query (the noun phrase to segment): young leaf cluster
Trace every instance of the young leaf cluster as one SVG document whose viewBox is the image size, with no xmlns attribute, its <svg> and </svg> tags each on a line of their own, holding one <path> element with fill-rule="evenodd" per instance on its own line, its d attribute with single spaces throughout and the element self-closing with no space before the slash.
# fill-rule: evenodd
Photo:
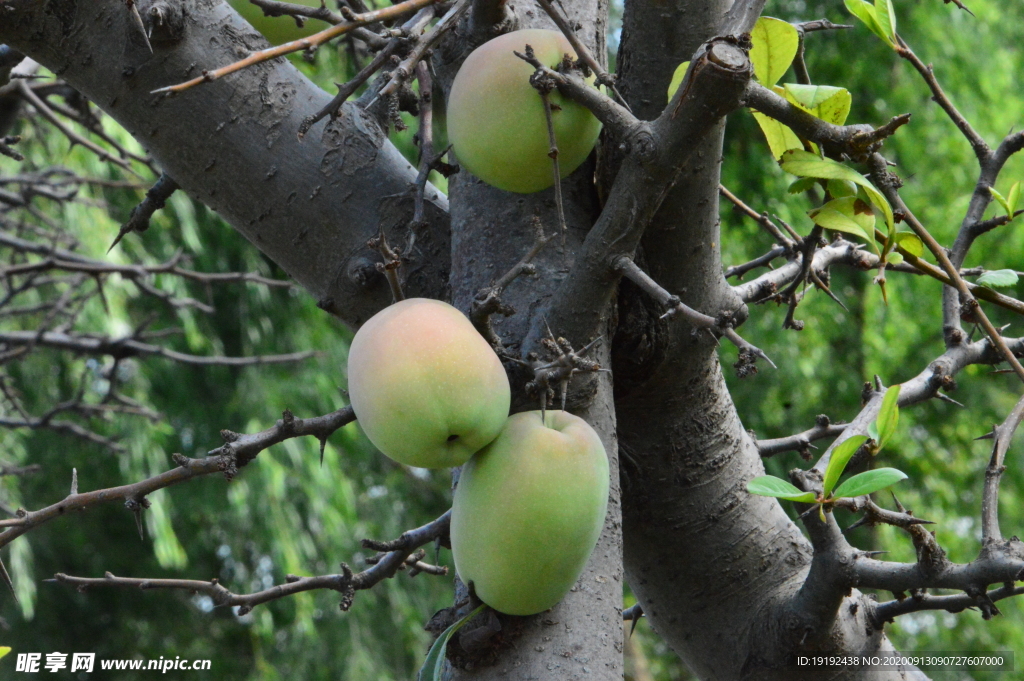
<svg viewBox="0 0 1024 681">
<path fill-rule="evenodd" d="M 907 478 L 906 474 L 894 468 L 879 468 L 860 473 L 849 478 L 836 488 L 836 485 L 853 456 L 862 446 L 867 445 L 876 453 L 890 440 L 896 429 L 899 417 L 898 402 L 900 386 L 896 385 L 889 388 L 883 398 L 878 416 L 868 429 L 868 435 L 855 435 L 845 440 L 833 449 L 825 471 L 821 494 L 801 490 L 789 482 L 777 477 L 768 475 L 755 478 L 748 483 L 747 490 L 753 494 L 778 498 L 799 503 L 817 503 L 822 518 L 827 507 L 839 499 L 856 497 L 871 494 Z"/>
</svg>

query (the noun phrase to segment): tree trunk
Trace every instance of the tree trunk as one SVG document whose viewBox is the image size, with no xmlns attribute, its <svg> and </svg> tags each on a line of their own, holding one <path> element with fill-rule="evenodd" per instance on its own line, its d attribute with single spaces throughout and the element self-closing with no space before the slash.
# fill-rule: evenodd
<svg viewBox="0 0 1024 681">
<path fill-rule="evenodd" d="M 786 667 L 797 651 L 812 648 L 846 653 L 890 648 L 883 634 L 867 626 L 861 594 L 805 593 L 811 553 L 808 543 L 776 502 L 745 493 L 745 482 L 764 471 L 754 445 L 744 430 L 721 375 L 715 341 L 678 320 L 658 320 L 661 310 L 625 283 L 616 305 L 581 311 L 570 320 L 546 318 L 545 311 L 600 208 L 591 180 L 594 166 L 585 166 L 565 182 L 567 230 L 555 237 L 537 259 L 537 276 L 512 283 L 504 298 L 518 312 L 495 325 L 511 354 L 523 355 L 537 344 L 534 330 L 546 323 L 578 348 L 602 335 L 594 357 L 609 367 L 614 333 L 615 398 L 609 373 L 575 380 L 568 404 L 599 431 L 612 459 L 612 497 L 603 537 L 576 589 L 552 611 L 514 622 L 520 636 L 473 670 L 452 670 L 455 679 L 620 679 L 622 674 L 622 542 L 628 579 L 658 632 L 702 679 L 811 679 L 822 675 Z M 150 92 L 237 60 L 264 45 L 255 32 L 221 1 L 195 0 L 161 4 L 175 14 L 170 29 L 153 33 L 154 55 L 139 50 L 123 0 L 0 0 L 0 43 L 9 43 L 59 74 L 128 129 L 189 194 L 207 204 L 310 291 L 325 309 L 355 327 L 390 301 L 390 292 L 374 266 L 381 258 L 364 244 L 381 227 L 402 237 L 411 216 L 413 169 L 395 150 L 375 119 L 350 103 L 336 122 L 317 125 L 302 143 L 295 136 L 300 123 L 330 100 L 282 58 L 169 97 Z M 428 226 L 418 234 L 418 258 L 408 269 L 407 294 L 451 299 L 466 312 L 476 292 L 502 275 L 533 245 L 532 217 L 539 217 L 549 235 L 557 229 L 551 190 L 523 197 L 490 189 L 464 172 L 451 179 L 451 219 L 446 198 L 428 189 Z M 700 312 L 746 314 L 722 276 L 719 249 L 717 189 L 723 126 L 720 122 L 691 160 L 645 235 L 639 260 L 657 281 Z M 730 3 L 723 1 L 628 2 L 619 61 L 620 89 L 640 117 L 653 119 L 664 106 L 671 71 L 718 31 Z M 596 55 L 604 55 L 605 1 L 566 0 L 558 5 L 581 26 L 579 34 Z M 466 52 L 457 43 L 439 48 L 433 59 L 444 88 Z M 536 407 L 521 389 L 530 376 L 511 364 L 517 410 Z M 520 27 L 543 23 L 539 7 L 516 6 Z M 621 446 L 623 501 L 620 526 L 615 454 Z M 910 677 L 892 673 L 870 675 L 877 681 Z M 614 177 L 614 161 L 600 176 Z M 139 1 L 143 13 L 154 0 Z"/>
</svg>

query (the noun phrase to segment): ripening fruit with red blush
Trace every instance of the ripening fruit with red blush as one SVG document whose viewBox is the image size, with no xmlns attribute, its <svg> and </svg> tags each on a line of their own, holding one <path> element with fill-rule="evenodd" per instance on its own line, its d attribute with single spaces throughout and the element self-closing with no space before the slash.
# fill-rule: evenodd
<svg viewBox="0 0 1024 681">
<path fill-rule="evenodd" d="M 510 405 L 510 385 L 498 356 L 461 311 L 441 301 L 420 298 L 400 301 L 377 313 L 360 328 L 352 341 L 348 361 L 349 394 L 356 419 L 369 439 L 383 454 L 401 463 L 426 469 L 459 466 L 498 435 L 507 419 Z"/>
<path fill-rule="evenodd" d="M 530 193 L 542 190 L 554 184 L 548 129 L 541 95 L 528 81 L 535 69 L 512 52 L 524 53 L 529 44 L 540 62 L 555 69 L 566 53 L 575 59 L 576 53 L 561 32 L 541 29 L 526 29 L 502 35 L 483 44 L 467 57 L 453 83 L 447 105 L 448 138 L 461 165 L 488 184 L 511 192 Z M 594 146 L 602 126 L 588 109 L 566 98 L 555 89 L 549 96 L 557 145 L 560 175 L 565 177 L 582 164 Z"/>
</svg>

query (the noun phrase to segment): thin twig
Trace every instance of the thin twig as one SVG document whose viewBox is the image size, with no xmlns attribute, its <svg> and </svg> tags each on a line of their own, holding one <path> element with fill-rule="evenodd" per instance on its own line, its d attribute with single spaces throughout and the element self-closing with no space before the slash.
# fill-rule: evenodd
<svg viewBox="0 0 1024 681">
<path fill-rule="evenodd" d="M 756 358 L 764 359 L 772 368 L 777 368 L 764 352 L 744 339 L 729 325 L 727 316 L 717 319 L 696 311 L 686 305 L 676 296 L 671 294 L 659 285 L 630 258 L 625 256 L 616 256 L 610 264 L 613 270 L 625 276 L 652 297 L 669 309 L 662 317 L 667 317 L 679 312 L 694 328 L 707 330 L 716 336 L 725 336 L 738 348 L 740 356 L 735 366 L 738 376 L 743 377 L 756 373 Z"/>
<path fill-rule="evenodd" d="M 1002 539 L 999 521 L 999 487 L 1002 474 L 1005 470 L 1004 460 L 1013 436 L 1024 417 L 1024 396 L 1022 396 L 1001 424 L 994 427 L 990 437 L 994 440 L 990 461 L 986 469 L 982 503 L 982 537 L 983 545 L 988 546 Z"/>
<path fill-rule="evenodd" d="M 554 182 L 554 189 L 559 231 L 561 236 L 561 244 L 564 253 L 566 248 L 567 228 L 565 218 L 561 182 L 561 176 L 559 160 L 559 151 L 552 116 L 551 104 L 548 91 L 537 87 L 543 104 L 549 140 L 549 150 L 548 155 L 551 159 Z M 529 54 L 530 47 L 526 46 Z"/>
<path fill-rule="evenodd" d="M 297 362 L 317 356 L 316 352 L 307 351 L 287 354 L 244 357 L 204 356 L 182 353 L 159 346 L 143 343 L 129 336 L 119 338 L 76 335 L 58 332 L 18 331 L 2 331 L 0 335 L 0 344 L 16 347 L 28 345 L 35 345 L 90 355 L 107 355 L 117 358 L 140 356 L 157 356 L 184 364 L 196 366 L 232 366 L 236 367 Z"/>
<path fill-rule="evenodd" d="M 336 118 L 343 104 L 375 73 L 383 67 L 397 50 L 400 44 L 399 40 L 393 40 L 370 61 L 359 73 L 346 83 L 337 85 L 338 89 L 337 95 L 319 111 L 303 120 L 297 132 L 300 141 L 316 123 L 329 115 L 332 119 Z"/>
<path fill-rule="evenodd" d="M 323 442 L 339 428 L 355 419 L 350 406 L 327 415 L 306 419 L 296 419 L 288 413 L 273 427 L 257 434 L 245 435 L 223 431 L 221 435 L 230 441 L 203 459 L 191 459 L 180 454 L 171 456 L 178 467 L 135 483 L 71 495 L 56 503 L 36 511 L 30 512 L 19 509 L 17 517 L 7 520 L 0 520 L 0 528 L 6 528 L 0 535 L 0 548 L 30 530 L 54 519 L 68 515 L 70 511 L 85 509 L 112 501 L 139 500 L 158 490 L 188 481 L 198 476 L 221 473 L 230 478 L 266 448 L 290 438 L 311 435 Z"/>
<path fill-rule="evenodd" d="M 876 153 L 871 155 L 870 164 L 875 185 L 880 187 L 892 205 L 903 214 L 904 220 L 922 241 L 940 264 L 960 295 L 962 314 L 978 321 L 994 345 L 998 348 L 1020 379 L 1024 382 L 1024 368 L 1007 346 L 1001 335 L 988 318 L 955 267 L 951 262 L 946 252 L 925 228 L 905 204 L 890 181 L 886 181 L 888 177 L 887 165 L 884 158 Z"/>
<path fill-rule="evenodd" d="M 437 519 L 423 526 L 406 532 L 394 543 L 398 546 L 365 570 L 354 574 L 345 562 L 341 564 L 342 572 L 338 574 L 307 577 L 288 575 L 285 583 L 261 591 L 248 594 L 235 594 L 225 588 L 215 579 L 208 581 L 117 577 L 108 571 L 103 578 L 83 578 L 57 573 L 52 581 L 71 585 L 82 591 L 88 588 L 104 586 L 183 590 L 208 595 L 217 606 L 239 606 L 238 615 L 248 614 L 255 606 L 302 592 L 319 589 L 330 589 L 342 594 L 341 609 L 346 612 L 351 606 L 355 591 L 368 589 L 408 567 L 433 574 L 447 575 L 447 570 L 414 561 L 410 566 L 407 562 L 411 554 L 419 547 L 447 533 L 450 522 L 450 510 Z"/>
<path fill-rule="evenodd" d="M 370 108 L 377 99 L 385 99 L 397 93 L 400 88 L 411 78 L 415 70 L 415 66 L 423 59 L 429 50 L 435 46 L 446 33 L 457 25 L 460 18 L 470 6 L 469 0 L 457 0 L 456 4 L 452 6 L 449 10 L 422 39 L 418 40 L 410 53 L 391 73 L 390 80 L 364 108 Z"/>
<path fill-rule="evenodd" d="M 549 0 L 536 0 L 555 23 L 572 46 L 578 57 L 595 75 L 596 83 L 608 87 L 614 95 L 616 100 L 628 110 L 632 111 L 628 104 L 616 88 L 616 76 L 608 72 L 593 56 L 587 48 L 577 37 L 574 29 L 567 20 Z"/>
<path fill-rule="evenodd" d="M 536 269 L 531 262 L 551 238 L 544 234 L 543 226 L 539 218 L 534 217 L 531 222 L 535 232 L 535 240 L 531 248 L 514 266 L 492 285 L 477 292 L 474 298 L 469 317 L 475 327 L 500 356 L 504 350 L 501 339 L 494 330 L 490 320 L 492 314 L 512 315 L 515 311 L 501 301 L 501 296 L 507 286 L 521 275 L 535 273 Z"/>
<path fill-rule="evenodd" d="M 895 48 L 897 55 L 910 62 L 921 75 L 932 92 L 934 101 L 942 108 L 968 141 L 979 160 L 984 159 L 991 151 L 988 145 L 953 104 L 938 82 L 930 65 L 925 65 L 901 37 L 896 36 L 897 44 Z"/>
<path fill-rule="evenodd" d="M 767 213 L 758 213 L 735 195 L 723 185 L 719 184 L 719 191 L 720 195 L 732 202 L 737 210 L 757 221 L 776 241 L 779 244 L 787 249 L 791 249 L 795 244 L 772 222 Z"/>
<path fill-rule="evenodd" d="M 64 123 L 41 98 L 36 95 L 25 81 L 17 81 L 18 93 L 30 104 L 47 120 L 57 128 L 73 144 L 77 144 L 96 154 L 100 160 L 107 161 L 118 166 L 137 177 L 141 177 L 131 166 L 129 162 L 116 156 L 70 129 Z"/>
<path fill-rule="evenodd" d="M 810 448 L 815 440 L 839 436 L 846 428 L 848 424 L 832 424 L 827 416 L 819 415 L 816 419 L 815 426 L 805 431 L 787 437 L 765 440 L 757 440 L 756 444 L 761 457 L 767 458 L 783 452 L 792 451 L 798 451 L 805 459 L 810 457 Z"/>
<path fill-rule="evenodd" d="M 406 0 L 401 3 L 364 13 L 350 15 L 347 22 L 336 25 L 308 37 L 252 53 L 249 57 L 211 71 L 204 70 L 201 76 L 182 83 L 154 90 L 151 94 L 166 93 L 178 93 L 206 82 L 210 82 L 253 65 L 295 52 L 314 49 L 331 40 L 364 25 L 397 18 L 436 3 L 441 0 Z"/>
</svg>

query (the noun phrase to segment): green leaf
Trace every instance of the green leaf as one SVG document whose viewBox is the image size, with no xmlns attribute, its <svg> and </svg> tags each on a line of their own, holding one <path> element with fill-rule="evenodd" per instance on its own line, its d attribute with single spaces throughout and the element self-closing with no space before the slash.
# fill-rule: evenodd
<svg viewBox="0 0 1024 681">
<path fill-rule="evenodd" d="M 814 178 L 801 178 L 791 183 L 787 190 L 789 194 L 796 194 L 804 192 L 818 185 L 818 181 Z"/>
<path fill-rule="evenodd" d="M 849 196 L 835 199 L 818 208 L 807 212 L 816 225 L 850 234 L 866 240 L 877 250 L 874 235 L 875 216 L 870 206 L 854 196 Z"/>
<path fill-rule="evenodd" d="M 896 244 L 912 255 L 919 258 L 923 256 L 924 252 L 924 244 L 916 234 L 908 232 L 900 232 L 895 235 L 895 240 Z"/>
<path fill-rule="evenodd" d="M 1012 218 L 1017 209 L 1019 202 L 1021 191 L 1021 182 L 1019 181 L 1012 186 L 1008 195 L 1007 201 L 1009 205 L 1008 215 Z"/>
<path fill-rule="evenodd" d="M 886 262 L 893 265 L 898 265 L 904 263 L 904 258 L 902 254 L 893 251 L 888 253 L 886 257 Z"/>
<path fill-rule="evenodd" d="M 803 149 L 803 144 L 799 137 L 787 126 L 768 116 L 756 111 L 751 111 L 764 134 L 774 159 L 778 160 L 785 151 L 792 149 Z"/>
<path fill-rule="evenodd" d="M 12 648 L 10 647 L 0 647 L 0 658 L 2 658 L 11 652 Z"/>
<path fill-rule="evenodd" d="M 804 492 L 787 481 L 774 476 L 766 475 L 752 479 L 747 485 L 747 491 L 756 495 L 780 498 L 791 501 L 809 503 L 814 501 L 816 497 L 813 492 Z"/>
<path fill-rule="evenodd" d="M 995 200 L 1000 204 L 1007 214 L 1012 215 L 1012 212 L 1009 203 L 1005 197 L 1001 194 L 993 187 L 988 187 L 989 191 Z"/>
<path fill-rule="evenodd" d="M 860 473 L 846 480 L 835 492 L 834 498 L 861 496 L 875 492 L 909 477 L 900 470 L 892 468 L 881 468 Z"/>
<path fill-rule="evenodd" d="M 769 17 L 760 17 L 751 32 L 752 45 L 749 55 L 757 80 L 768 89 L 774 86 L 790 66 L 797 52 L 799 44 L 799 34 L 796 28 L 786 21 Z"/>
<path fill-rule="evenodd" d="M 1004 269 L 1000 270 L 990 271 L 983 274 L 976 280 L 976 284 L 991 287 L 1006 287 L 1015 285 L 1018 280 L 1018 276 L 1014 270 Z"/>
<path fill-rule="evenodd" d="M 877 13 L 876 8 L 864 0 L 845 0 L 845 5 L 850 12 L 859 19 L 877 36 L 885 42 L 891 47 L 895 47 L 894 43 L 888 36 L 886 31 L 880 22 Z"/>
<path fill-rule="evenodd" d="M 674 72 L 668 88 L 668 100 L 670 101 L 674 96 L 676 92 L 681 85 L 685 77 L 691 61 L 686 61 L 679 65 Z"/>
<path fill-rule="evenodd" d="M 417 681 L 441 681 L 446 647 L 450 639 L 460 628 L 484 609 L 486 605 L 482 604 L 467 615 L 448 627 L 434 642 L 429 650 L 423 665 L 417 675 Z"/>
<path fill-rule="evenodd" d="M 870 439 L 878 440 L 878 433 L 877 422 L 872 421 L 868 426 L 866 431 Z"/>
<path fill-rule="evenodd" d="M 855 435 L 845 440 L 833 449 L 824 475 L 823 488 L 825 495 L 829 494 L 838 481 L 850 460 L 863 443 L 869 439 L 863 435 Z"/>
<path fill-rule="evenodd" d="M 896 26 L 895 15 L 891 0 L 874 0 L 876 18 L 885 35 L 883 38 L 890 46 L 895 46 Z"/>
<path fill-rule="evenodd" d="M 857 186 L 850 182 L 845 180 L 829 180 L 827 183 L 827 189 L 832 198 L 840 198 L 857 195 Z"/>
<path fill-rule="evenodd" d="M 884 215 L 890 236 L 895 234 L 895 224 L 891 208 L 885 198 L 866 178 L 847 166 L 828 159 L 823 159 L 812 153 L 803 150 L 791 149 L 783 154 L 780 162 L 782 169 L 800 177 L 814 177 L 822 179 L 840 179 L 850 181 L 863 188 L 872 204 Z"/>
<path fill-rule="evenodd" d="M 878 433 L 876 440 L 879 448 L 883 448 L 895 431 L 897 426 L 899 417 L 898 398 L 900 391 L 900 385 L 893 385 L 888 388 L 883 398 L 878 416 L 876 417 L 876 421 Z"/>
<path fill-rule="evenodd" d="M 793 84 L 788 83 L 783 86 L 787 100 L 810 113 L 816 117 L 836 125 L 843 125 L 850 111 L 852 99 L 848 89 L 832 86 Z"/>
</svg>

